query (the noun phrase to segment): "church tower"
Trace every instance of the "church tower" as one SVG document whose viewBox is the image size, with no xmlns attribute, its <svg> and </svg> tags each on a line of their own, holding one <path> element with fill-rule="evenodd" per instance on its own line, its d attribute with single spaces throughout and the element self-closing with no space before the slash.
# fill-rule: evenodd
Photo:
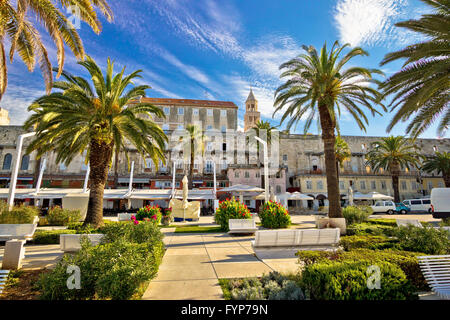
<svg viewBox="0 0 450 320">
<path fill-rule="evenodd" d="M 250 92 L 245 104 L 246 104 L 246 111 L 244 117 L 244 131 L 246 131 L 256 126 L 256 123 L 260 122 L 261 115 L 259 111 L 258 113 L 258 102 L 255 98 L 252 89 L 250 89 Z"/>
</svg>

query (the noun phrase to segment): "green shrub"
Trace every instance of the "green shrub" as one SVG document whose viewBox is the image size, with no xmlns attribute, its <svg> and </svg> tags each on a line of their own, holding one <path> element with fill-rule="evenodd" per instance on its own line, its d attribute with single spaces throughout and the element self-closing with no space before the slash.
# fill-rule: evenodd
<svg viewBox="0 0 450 320">
<path fill-rule="evenodd" d="M 162 216 L 161 208 L 158 205 L 154 206 L 150 206 L 148 205 L 144 207 L 139 209 L 136 215 L 136 219 L 140 221 L 146 220 L 147 221 L 151 221 L 157 224 L 160 224 Z"/>
<path fill-rule="evenodd" d="M 105 225 L 106 241 L 95 247 L 89 245 L 87 240 L 82 243 L 82 248 L 78 253 L 71 255 L 64 255 L 62 259 L 50 273 L 42 275 L 37 285 L 41 293 L 41 299 L 48 300 L 71 300 L 94 299 L 131 299 L 142 293 L 142 289 L 149 280 L 155 277 L 164 252 L 164 245 L 162 241 L 162 234 L 154 223 L 144 223 L 138 225 L 117 223 Z M 81 289 L 68 290 L 67 281 L 70 274 L 67 274 L 67 268 L 74 265 L 79 266 L 81 274 Z M 114 231 L 119 231 L 119 235 L 113 235 Z"/>
<path fill-rule="evenodd" d="M 270 274 L 262 276 L 259 280 L 258 278 L 236 279 L 224 281 L 225 280 L 220 281 L 226 299 L 237 300 L 304 300 L 305 298 L 302 290 L 297 283 L 290 277 L 282 275 L 277 272 L 271 272 Z"/>
<path fill-rule="evenodd" d="M 408 300 L 417 299 L 416 289 L 406 277 L 405 273 L 397 266 L 388 262 L 377 261 L 376 264 L 380 269 L 380 289 L 369 289 L 368 283 L 372 273 L 368 271 L 368 267 L 372 266 L 373 262 L 361 260 L 361 261 L 352 261 L 336 262 L 332 261 L 307 265 L 303 271 L 301 277 L 301 287 L 308 293 L 310 298 L 314 300 Z"/>
<path fill-rule="evenodd" d="M 371 224 L 382 225 L 394 227 L 397 227 L 397 224 L 395 219 L 383 219 L 379 218 L 381 219 L 369 219 L 368 218 L 367 223 Z"/>
<path fill-rule="evenodd" d="M 299 262 L 305 265 L 309 265 L 315 263 L 322 263 L 328 261 L 356 261 L 365 260 L 375 264 L 379 261 L 389 262 L 394 264 L 401 268 L 405 275 L 418 290 L 427 291 L 429 288 L 421 271 L 418 261 L 417 256 L 424 255 L 423 253 L 412 252 L 388 249 L 386 250 L 376 251 L 368 249 L 356 249 L 349 251 L 328 252 L 324 251 L 300 251 L 296 254 L 299 258 Z"/>
<path fill-rule="evenodd" d="M 347 227 L 347 235 L 379 235 L 392 236 L 396 227 L 382 224 L 377 224 L 365 222 L 363 223 L 356 223 L 351 225 Z"/>
<path fill-rule="evenodd" d="M 227 199 L 224 201 L 219 202 L 219 208 L 217 208 L 216 213 L 214 217 L 216 224 L 220 225 L 222 231 L 229 231 L 229 219 L 252 219 L 250 212 L 245 204 L 243 204 L 238 201 L 236 201 L 233 196 L 233 200 Z"/>
<path fill-rule="evenodd" d="M 347 251 L 354 249 L 363 248 L 375 250 L 380 249 L 384 249 L 393 248 L 396 244 L 397 241 L 395 239 L 391 239 L 385 236 L 373 235 L 372 237 L 371 235 L 367 236 L 354 235 L 352 236 L 347 236 L 341 237 L 340 241 L 340 245 Z"/>
<path fill-rule="evenodd" d="M 448 231 L 441 229 L 436 229 L 430 226 L 425 226 L 421 228 L 410 225 L 406 227 L 395 228 L 394 234 L 398 241 L 397 248 L 403 250 L 421 252 L 430 255 L 444 255 L 450 253 L 450 241 Z"/>
<path fill-rule="evenodd" d="M 30 242 L 33 244 L 37 245 L 54 244 L 59 244 L 60 235 L 63 234 L 74 234 L 77 232 L 73 230 L 69 230 L 65 229 L 67 230 L 37 230 L 34 234 L 33 238 Z"/>
<path fill-rule="evenodd" d="M 365 222 L 368 218 L 369 216 L 373 214 L 373 211 L 371 207 L 367 206 L 348 206 L 342 209 L 342 213 L 346 221 L 347 226 L 351 225 L 355 223 L 360 223 Z"/>
<path fill-rule="evenodd" d="M 80 211 L 78 210 L 72 210 L 64 209 L 58 206 L 55 206 L 49 210 L 48 214 L 46 217 L 49 225 L 56 226 L 66 226 L 71 223 L 74 223 L 80 221 L 81 217 Z"/>
<path fill-rule="evenodd" d="M 263 227 L 271 229 L 284 228 L 288 227 L 291 223 L 290 216 L 287 209 L 279 203 L 271 201 L 268 201 L 262 206 L 258 215 L 261 221 L 261 224 Z"/>
<path fill-rule="evenodd" d="M 37 216 L 39 215 L 39 209 L 35 207 L 22 205 L 13 207 L 12 211 L 9 211 L 7 206 L 2 200 L 2 204 L 0 210 L 0 224 L 32 224 Z"/>
</svg>

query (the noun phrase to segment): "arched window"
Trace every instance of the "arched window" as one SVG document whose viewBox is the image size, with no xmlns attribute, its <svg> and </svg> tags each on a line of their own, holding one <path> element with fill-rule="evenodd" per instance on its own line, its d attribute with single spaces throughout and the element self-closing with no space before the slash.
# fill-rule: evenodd
<svg viewBox="0 0 450 320">
<path fill-rule="evenodd" d="M 22 160 L 20 170 L 28 170 L 29 166 L 29 163 L 30 159 L 29 155 L 24 155 L 22 158 Z"/>
<path fill-rule="evenodd" d="M 10 170 L 11 168 L 12 159 L 12 155 L 9 153 L 5 155 L 3 163 L 2 170 Z"/>
</svg>

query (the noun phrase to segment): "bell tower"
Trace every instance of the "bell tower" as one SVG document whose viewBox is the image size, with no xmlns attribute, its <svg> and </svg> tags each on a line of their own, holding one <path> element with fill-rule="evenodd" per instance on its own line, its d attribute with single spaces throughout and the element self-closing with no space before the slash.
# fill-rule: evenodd
<svg viewBox="0 0 450 320">
<path fill-rule="evenodd" d="M 255 98 L 252 89 L 250 89 L 250 92 L 248 97 L 245 103 L 246 107 L 246 111 L 244 117 L 244 131 L 246 131 L 256 126 L 256 123 L 260 122 L 261 115 L 259 111 L 258 113 L 258 102 Z"/>
</svg>

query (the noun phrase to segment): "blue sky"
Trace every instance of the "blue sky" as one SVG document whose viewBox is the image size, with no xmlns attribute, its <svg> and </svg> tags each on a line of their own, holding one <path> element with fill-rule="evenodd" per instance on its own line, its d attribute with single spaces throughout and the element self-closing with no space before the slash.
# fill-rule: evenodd
<svg viewBox="0 0 450 320">
<path fill-rule="evenodd" d="M 105 65 L 108 56 L 115 60 L 118 67 L 127 66 L 128 71 L 143 69 L 143 78 L 140 82 L 148 84 L 154 88 L 146 94 L 151 97 L 206 99 L 232 101 L 239 106 L 239 126 L 243 128 L 244 102 L 252 85 L 264 119 L 278 126 L 280 113 L 272 119 L 274 90 L 280 83 L 278 65 L 301 53 L 301 44 L 312 45 L 319 49 L 326 40 L 330 45 L 336 40 L 369 50 L 370 56 L 356 59 L 352 63 L 376 69 L 385 54 L 418 40 L 417 36 L 392 26 L 395 22 L 420 16 L 425 10 L 418 0 L 211 0 L 109 0 L 116 19 L 110 24 L 103 20 L 103 33 L 95 35 L 85 23 L 79 31 L 84 43 L 86 52 L 101 65 Z M 0 106 L 9 110 L 12 124 L 22 124 L 28 115 L 26 109 L 31 101 L 44 93 L 43 79 L 37 67 L 35 73 L 29 73 L 17 56 L 9 69 L 9 86 Z M 366 133 L 360 131 L 350 117 L 344 113 L 340 122 L 342 135 L 386 136 L 386 126 L 391 114 L 371 119 Z M 66 69 L 72 72 L 81 73 L 73 56 L 69 50 L 66 55 Z M 401 67 L 400 63 L 391 63 L 381 69 L 388 75 Z M 43 39 L 50 47 L 53 61 L 56 65 L 53 45 L 47 35 L 43 32 Z M 432 127 L 421 137 L 436 138 L 436 127 Z M 393 134 L 403 134 L 405 126 L 401 124 L 394 129 Z M 297 132 L 303 132 L 302 122 L 298 124 Z M 311 133 L 317 133 L 317 129 L 313 128 Z"/>
</svg>

